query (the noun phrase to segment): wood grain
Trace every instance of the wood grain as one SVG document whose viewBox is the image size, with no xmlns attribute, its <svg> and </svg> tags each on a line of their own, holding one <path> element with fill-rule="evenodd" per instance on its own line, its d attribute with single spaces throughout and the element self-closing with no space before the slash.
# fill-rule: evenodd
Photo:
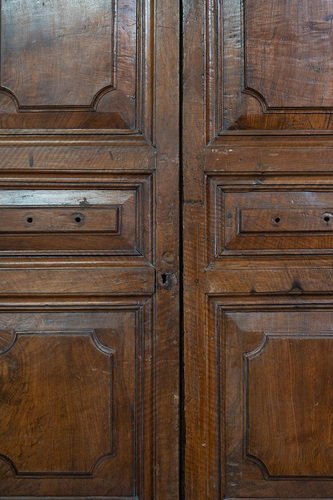
<svg viewBox="0 0 333 500">
<path fill-rule="evenodd" d="M 2 2 L 0 14 L 1 20 L 1 33 L 0 124 L 1 129 L 100 129 L 137 131 L 136 104 L 142 101 L 143 81 L 144 75 L 139 63 L 140 59 L 137 49 L 145 35 L 139 22 L 140 10 L 135 1 L 126 2 L 124 6 L 120 3 L 109 0 L 79 2 L 53 1 L 29 3 L 16 0 L 12 2 Z M 140 89 L 137 88 L 137 74 L 140 66 Z"/>
<path fill-rule="evenodd" d="M 179 4 L 174 0 L 130 0 L 123 2 L 108 0 L 49 0 L 32 2 L 18 0 L 1 2 L 0 125 L 0 442 L 0 498 L 107 499 L 177 499 L 179 495 L 179 85 Z"/>
<path fill-rule="evenodd" d="M 247 0 L 243 2 L 239 0 L 221 0 L 214 2 L 207 0 L 204 7 L 207 11 L 207 25 L 208 47 L 205 55 L 207 66 L 206 74 L 208 94 L 205 100 L 208 106 L 207 132 L 210 140 L 215 140 L 219 143 L 225 143 L 228 137 L 264 135 L 275 136 L 278 132 L 282 135 L 314 135 L 325 133 L 332 134 L 331 64 L 330 59 L 332 32 L 332 0 L 305 1 Z"/>
<path fill-rule="evenodd" d="M 186 499 L 235 499 L 333 498 L 331 421 L 332 417 L 331 373 L 332 309 L 332 242 L 331 238 L 332 186 L 332 135 L 331 50 L 333 1 L 329 0 L 315 2 L 274 0 L 200 0 L 196 2 L 185 1 L 183 9 L 183 183 L 185 415 L 185 475 L 184 494 Z"/>
</svg>

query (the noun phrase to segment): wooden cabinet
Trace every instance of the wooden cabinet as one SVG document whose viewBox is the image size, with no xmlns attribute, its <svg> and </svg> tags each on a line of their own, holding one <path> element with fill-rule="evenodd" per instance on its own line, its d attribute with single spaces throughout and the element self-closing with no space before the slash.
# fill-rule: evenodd
<svg viewBox="0 0 333 500">
<path fill-rule="evenodd" d="M 185 412 L 186 417 L 185 490 L 188 499 L 232 499 L 333 498 L 333 466 L 331 424 L 333 415 L 332 366 L 333 329 L 332 312 L 333 277 L 332 272 L 332 221 L 333 193 L 332 156 L 333 110 L 332 106 L 333 0 L 200 0 L 184 1 L 183 117 L 184 218 Z"/>
<path fill-rule="evenodd" d="M 179 282 L 179 180 L 179 6 L 175 1 L 53 0 L 11 0 L 1 2 L 0 118 L 0 498 L 151 499 L 178 498 Z"/>
<path fill-rule="evenodd" d="M 333 62 L 333 0 L 183 0 L 182 5 L 174 0 L 2 0 L 0 8 L 0 499 L 170 500 L 267 499 L 333 498 L 333 315 Z"/>
</svg>

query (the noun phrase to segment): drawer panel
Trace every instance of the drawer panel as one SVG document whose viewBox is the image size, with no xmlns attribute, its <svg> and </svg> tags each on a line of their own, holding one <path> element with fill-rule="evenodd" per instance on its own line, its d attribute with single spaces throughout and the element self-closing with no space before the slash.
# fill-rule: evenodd
<svg viewBox="0 0 333 500">
<path fill-rule="evenodd" d="M 0 255 L 12 254 L 27 255 L 116 255 L 150 257 L 151 218 L 149 214 L 150 200 L 150 183 L 146 178 L 144 182 L 131 185 L 111 185 L 104 189 L 50 189 L 0 190 Z"/>
<path fill-rule="evenodd" d="M 51 234 L 54 232 L 69 233 L 86 232 L 95 232 L 116 233 L 119 231 L 121 206 L 109 206 L 97 208 L 82 208 L 75 206 L 70 207 L 36 207 L 8 208 L 0 208 L 0 233 L 15 233 L 20 232 L 29 234 L 43 232 L 48 232 Z"/>
<path fill-rule="evenodd" d="M 318 187 L 313 187 L 306 189 L 299 189 L 296 185 L 281 189 L 281 185 L 269 185 L 262 187 L 227 185 L 219 185 L 215 179 L 210 185 L 208 222 L 211 233 L 209 255 L 214 259 L 229 256 L 296 254 L 333 254 L 333 192 L 330 185 L 323 191 Z"/>
<path fill-rule="evenodd" d="M 254 233 L 285 233 L 289 232 L 302 233 L 307 232 L 311 233 L 320 232 L 333 232 L 333 209 L 326 209 L 321 208 L 315 209 L 298 208 L 286 209 L 273 208 L 267 209 L 240 209 L 239 214 L 239 234 Z"/>
</svg>

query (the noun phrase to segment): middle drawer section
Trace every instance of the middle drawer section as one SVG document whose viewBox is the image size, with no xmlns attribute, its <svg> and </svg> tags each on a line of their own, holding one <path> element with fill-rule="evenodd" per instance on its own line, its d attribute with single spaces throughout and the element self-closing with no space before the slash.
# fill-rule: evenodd
<svg viewBox="0 0 333 500">
<path fill-rule="evenodd" d="M 91 255 L 144 257 L 151 261 L 151 180 L 149 175 L 124 182 L 111 181 L 89 187 L 77 184 L 73 188 L 70 184 L 58 185 L 56 189 L 49 187 L 5 189 L 0 189 L 0 256 L 8 254 L 28 255 Z"/>
<path fill-rule="evenodd" d="M 219 176 L 209 176 L 207 185 L 208 207 L 207 222 L 210 236 L 208 240 L 208 254 L 209 262 L 229 257 L 254 257 L 284 255 L 325 255 L 333 253 L 333 185 L 331 179 L 316 177 L 315 183 L 310 176 L 306 178 L 287 176 L 267 176 L 259 177 L 242 176 L 237 177 Z"/>
</svg>

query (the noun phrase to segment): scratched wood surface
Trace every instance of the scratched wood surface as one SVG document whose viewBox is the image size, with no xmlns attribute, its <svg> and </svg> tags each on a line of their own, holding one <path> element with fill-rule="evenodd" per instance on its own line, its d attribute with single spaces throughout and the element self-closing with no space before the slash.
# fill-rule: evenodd
<svg viewBox="0 0 333 500">
<path fill-rule="evenodd" d="M 0 13 L 0 366 L 0 498 L 105 499 L 177 499 L 179 494 L 178 398 L 179 346 L 179 205 L 179 5 L 176 1 L 53 0 L 35 1 L 14 0 L 1 2 Z"/>
<path fill-rule="evenodd" d="M 332 137 L 332 30 L 333 1 L 261 0 L 185 1 L 183 21 L 184 39 L 184 109 L 183 114 L 184 230 L 185 415 L 186 429 L 185 472 L 185 496 L 189 499 L 232 499 L 333 498 L 332 427 L 332 357 L 333 335 L 332 296 L 332 253 L 331 226 L 333 214 Z"/>
</svg>

